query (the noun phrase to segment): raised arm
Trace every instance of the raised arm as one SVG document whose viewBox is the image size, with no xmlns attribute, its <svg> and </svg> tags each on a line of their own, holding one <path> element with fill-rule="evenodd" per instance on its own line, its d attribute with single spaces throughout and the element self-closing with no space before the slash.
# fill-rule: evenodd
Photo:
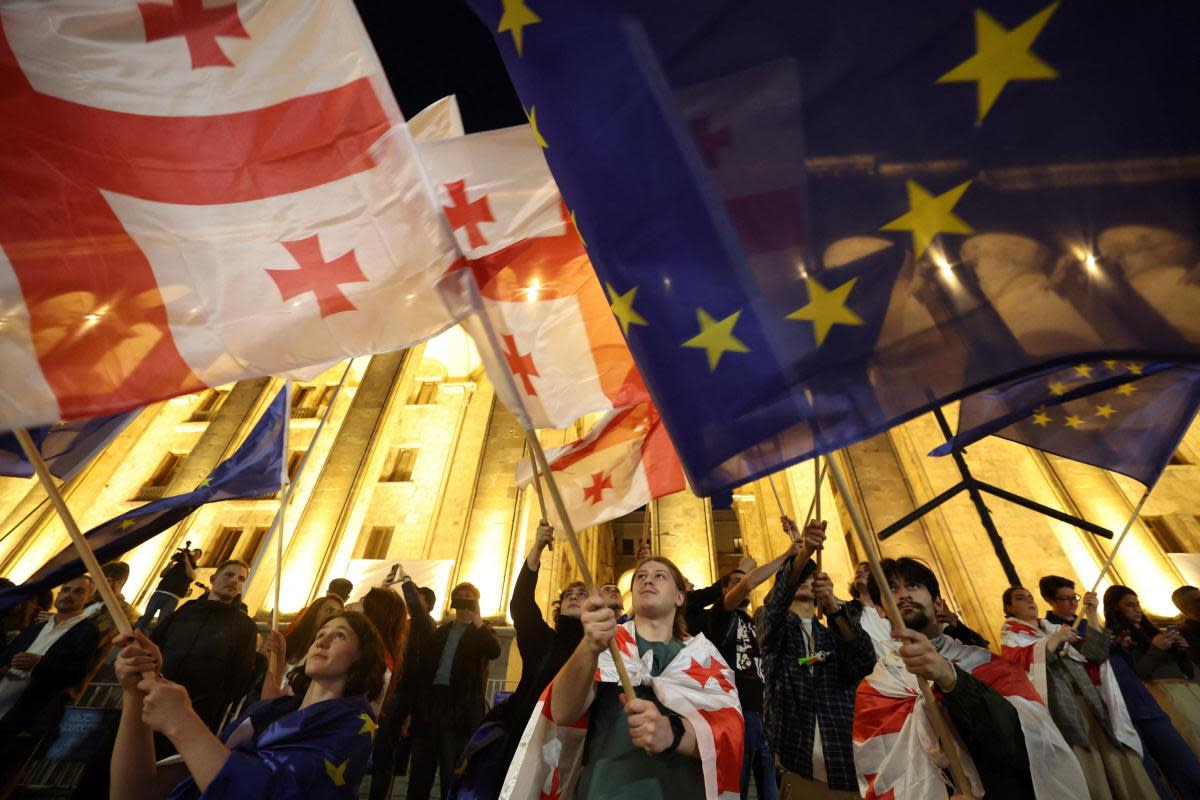
<svg viewBox="0 0 1200 800">
<path fill-rule="evenodd" d="M 727 611 L 737 608 L 753 589 L 760 585 L 776 573 L 788 557 L 796 554 L 795 541 L 797 537 L 795 531 L 795 524 L 785 515 L 782 519 L 785 531 L 792 537 L 793 543 L 776 557 L 763 565 L 755 566 L 746 571 L 741 579 L 727 590 L 724 596 L 724 606 Z"/>
<path fill-rule="evenodd" d="M 522 568 L 519 572 L 510 601 L 509 612 L 513 620 L 515 630 L 519 639 L 526 639 L 553 636 L 553 629 L 546 623 L 541 610 L 536 601 L 535 591 L 540 569 L 540 558 L 543 550 L 552 545 L 554 532 L 552 527 L 543 520 L 539 525 L 535 541 Z"/>
<path fill-rule="evenodd" d="M 584 634 L 579 644 L 553 680 L 551 696 L 551 715 L 557 725 L 568 725 L 574 723 L 589 709 L 595 695 L 595 674 L 600 653 L 606 650 L 615 636 L 616 620 L 613 612 L 599 596 L 592 595 L 585 601 L 581 618 Z"/>
</svg>

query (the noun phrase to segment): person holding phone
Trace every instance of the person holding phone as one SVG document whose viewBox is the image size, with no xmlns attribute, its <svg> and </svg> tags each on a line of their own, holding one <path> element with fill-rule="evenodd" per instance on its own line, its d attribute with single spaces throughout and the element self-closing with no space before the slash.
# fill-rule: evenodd
<svg viewBox="0 0 1200 800">
<path fill-rule="evenodd" d="M 500 644 L 491 626 L 483 621 L 479 606 L 480 592 L 473 584 L 463 582 L 455 586 L 451 593 L 451 608 L 455 615 L 436 629 L 427 647 L 421 652 L 412 668 L 417 670 L 414 693 L 416 701 L 410 728 L 412 765 L 407 797 L 411 800 L 427 800 L 436 774 L 440 774 L 441 797 L 448 797 L 455 766 L 471 735 L 481 722 L 486 712 L 485 689 L 488 662 L 500 656 Z"/>
</svg>

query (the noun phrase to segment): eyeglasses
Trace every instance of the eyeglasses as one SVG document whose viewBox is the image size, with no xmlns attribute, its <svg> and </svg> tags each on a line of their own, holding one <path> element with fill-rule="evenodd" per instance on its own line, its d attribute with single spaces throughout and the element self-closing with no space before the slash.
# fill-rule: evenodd
<svg viewBox="0 0 1200 800">
<path fill-rule="evenodd" d="M 1070 601 L 1075 602 L 1079 601 L 1082 598 L 1077 594 L 1073 594 L 1068 596 L 1057 596 L 1055 599 L 1056 602 L 1066 602 Z"/>
</svg>

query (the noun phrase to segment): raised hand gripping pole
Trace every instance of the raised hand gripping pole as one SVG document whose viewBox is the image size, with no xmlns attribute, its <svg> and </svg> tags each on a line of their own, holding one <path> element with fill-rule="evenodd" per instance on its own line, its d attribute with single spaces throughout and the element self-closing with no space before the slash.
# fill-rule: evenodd
<svg viewBox="0 0 1200 800">
<path fill-rule="evenodd" d="M 1090 591 L 1095 593 L 1114 563 L 1115 557 L 1119 549 L 1140 513 L 1150 494 L 1151 489 L 1147 488 L 1133 510 L 1120 534 L 1116 540 Z M 1078 613 L 1071 629 L 1076 632 L 1084 619 L 1084 613 Z"/>
<path fill-rule="evenodd" d="M 525 427 L 525 433 L 529 448 L 534 459 L 535 475 L 539 470 L 545 476 L 548 490 L 562 525 L 565 537 L 572 550 L 578 568 L 590 594 L 598 596 L 598 588 L 588 566 L 576 533 L 570 520 L 554 477 L 535 431 Z M 610 642 L 609 647 L 624 692 L 629 699 L 635 697 L 632 685 L 624 665 L 622 655 L 614 639 Z"/>
<path fill-rule="evenodd" d="M 26 430 L 18 427 L 13 432 L 26 456 L 30 461 L 40 482 L 67 529 L 68 533 L 84 564 L 118 632 L 123 636 L 130 636 L 133 632 L 131 622 L 125 614 L 114 591 L 105 578 L 100 564 L 61 495 L 39 451 Z M 148 671 L 142 673 L 144 678 L 153 678 L 155 673 Z"/>
<path fill-rule="evenodd" d="M 905 628 L 896 600 L 884 575 L 878 551 L 857 506 L 853 501 L 835 453 L 830 453 L 825 460 L 853 523 L 857 535 L 867 555 L 872 573 L 880 590 L 881 598 L 889 620 L 895 629 Z M 916 676 L 919 688 L 925 700 L 930 719 L 942 750 L 948 760 L 957 794 L 967 798 L 973 798 L 970 785 L 945 719 L 939 709 L 928 681 L 920 676 Z"/>
</svg>

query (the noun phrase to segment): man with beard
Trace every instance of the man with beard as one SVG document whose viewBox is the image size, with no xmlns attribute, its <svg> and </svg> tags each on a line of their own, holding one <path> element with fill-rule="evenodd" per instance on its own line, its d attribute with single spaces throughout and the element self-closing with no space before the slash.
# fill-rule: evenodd
<svg viewBox="0 0 1200 800">
<path fill-rule="evenodd" d="M 824 544 L 826 522 L 810 522 L 780 571 L 765 603 L 765 625 L 762 639 L 767 733 L 773 749 L 785 771 L 782 797 L 847 798 L 858 797 L 851 739 L 855 686 L 874 667 L 875 653 L 869 635 L 846 614 L 845 605 L 834 597 L 832 581 L 826 573 L 817 573 L 811 558 Z M 818 607 L 826 617 L 825 626 L 815 618 Z"/>
<path fill-rule="evenodd" d="M 246 695 L 254 678 L 257 629 L 240 600 L 242 587 L 248 574 L 248 566 L 240 560 L 228 560 L 219 565 L 212 578 L 211 589 L 207 595 L 184 604 L 156 627 L 151 637 L 163 652 L 163 676 L 186 687 L 194 709 L 210 730 L 217 731 L 229 706 Z M 160 744 L 167 748 L 166 738 L 160 738 Z"/>
<path fill-rule="evenodd" d="M 895 800 L 924 800 L 942 794 L 948 762 L 929 721 L 930 713 L 948 712 L 972 794 L 992 798 L 1036 798 L 1040 800 L 1087 799 L 1087 786 L 1076 759 L 1025 674 L 1018 668 L 983 649 L 968 645 L 943 634 L 935 609 L 941 591 L 932 570 L 915 558 L 884 559 L 881 568 L 896 599 L 905 628 L 893 631 L 897 649 L 882 658 L 858 687 L 853 734 L 855 764 L 862 794 L 872 796 L 894 795 Z M 918 675 L 934 686 L 939 709 L 928 709 L 918 687 Z M 880 589 L 872 575 L 868 588 L 873 603 L 882 606 Z"/>
</svg>

